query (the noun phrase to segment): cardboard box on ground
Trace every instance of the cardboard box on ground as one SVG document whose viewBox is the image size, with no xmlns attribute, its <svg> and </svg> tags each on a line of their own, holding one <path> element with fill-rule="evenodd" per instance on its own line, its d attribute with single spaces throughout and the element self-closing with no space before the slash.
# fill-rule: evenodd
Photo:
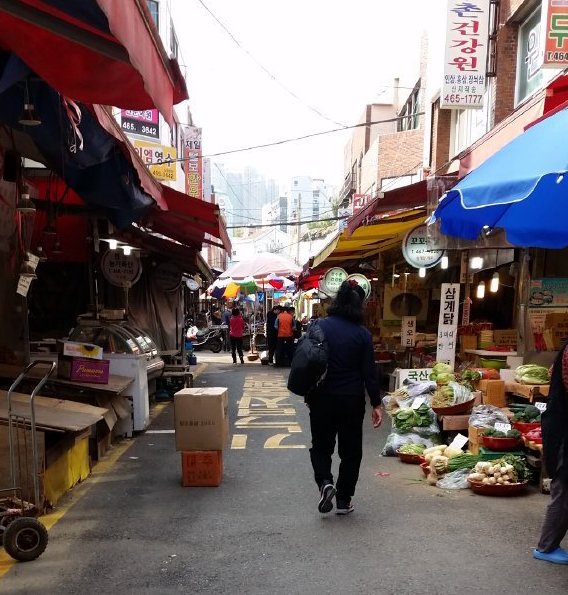
<svg viewBox="0 0 568 595">
<path fill-rule="evenodd" d="M 229 434 L 228 409 L 228 392 L 226 387 L 207 387 L 205 388 L 190 388 L 182 390 L 174 394 L 174 422 L 176 451 L 220 451 L 227 445 Z"/>
<path fill-rule="evenodd" d="M 551 351 L 555 351 L 559 349 L 564 341 L 568 336 L 568 312 L 564 313 L 553 313 L 547 314 L 545 320 L 543 335 L 547 350 Z"/>
</svg>

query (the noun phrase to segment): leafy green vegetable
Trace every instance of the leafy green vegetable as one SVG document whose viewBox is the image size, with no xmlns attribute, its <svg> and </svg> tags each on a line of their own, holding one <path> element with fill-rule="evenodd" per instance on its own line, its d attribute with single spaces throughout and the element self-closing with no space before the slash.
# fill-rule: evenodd
<svg viewBox="0 0 568 595">
<path fill-rule="evenodd" d="M 525 458 L 517 455 L 510 454 L 502 456 L 499 461 L 503 463 L 507 463 L 513 466 L 517 477 L 518 481 L 522 481 L 529 480 L 532 475 L 532 470 L 526 465 Z"/>
<path fill-rule="evenodd" d="M 421 455 L 425 449 L 424 445 L 409 443 L 411 444 L 404 444 L 399 448 L 399 452 L 404 454 L 408 454 Z"/>
</svg>

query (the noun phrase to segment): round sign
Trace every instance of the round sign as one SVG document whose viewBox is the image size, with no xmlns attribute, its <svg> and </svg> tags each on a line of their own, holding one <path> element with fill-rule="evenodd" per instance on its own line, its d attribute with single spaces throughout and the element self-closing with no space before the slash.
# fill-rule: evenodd
<svg viewBox="0 0 568 595">
<path fill-rule="evenodd" d="M 433 244 L 433 240 L 427 237 L 427 224 L 422 224 L 406 232 L 402 245 L 402 252 L 405 259 L 410 265 L 416 268 L 429 268 L 435 266 L 441 259 L 444 253 L 444 249 L 436 248 Z"/>
<path fill-rule="evenodd" d="M 119 250 L 108 250 L 103 255 L 101 259 L 101 271 L 108 282 L 115 286 L 125 288 L 129 288 L 139 280 L 142 272 L 142 265 L 139 258 L 136 253 L 125 255 Z"/>
<path fill-rule="evenodd" d="M 347 272 L 343 269 L 338 267 L 333 267 L 327 271 L 323 277 L 321 289 L 328 295 L 332 296 L 332 297 L 336 295 L 342 283 L 346 280 L 348 276 Z"/>
<path fill-rule="evenodd" d="M 368 278 L 361 274 L 352 274 L 347 277 L 348 281 L 353 279 L 363 289 L 365 293 L 365 299 L 367 299 L 371 292 L 371 284 Z"/>
<path fill-rule="evenodd" d="M 156 287 L 165 292 L 174 292 L 180 288 L 182 281 L 182 271 L 175 263 L 169 262 L 161 262 L 154 270 L 152 276 L 153 282 L 155 283 Z"/>
<path fill-rule="evenodd" d="M 195 280 L 192 278 L 188 278 L 186 282 L 186 285 L 190 291 L 196 291 L 200 288 L 200 284 Z"/>
</svg>

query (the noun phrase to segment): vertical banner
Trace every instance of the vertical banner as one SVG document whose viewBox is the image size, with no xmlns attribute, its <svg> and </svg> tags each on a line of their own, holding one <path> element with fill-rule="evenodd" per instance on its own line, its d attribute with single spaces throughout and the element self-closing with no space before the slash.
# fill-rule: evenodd
<svg viewBox="0 0 568 595">
<path fill-rule="evenodd" d="M 401 346 L 406 348 L 407 347 L 415 347 L 416 329 L 416 316 L 402 316 L 401 337 Z"/>
<path fill-rule="evenodd" d="M 490 0 L 476 0 L 472 2 L 465 2 L 461 0 L 448 0 L 445 43 L 445 54 L 444 71 L 440 107 L 448 109 L 482 108 L 486 82 L 486 67 L 489 25 Z"/>
<path fill-rule="evenodd" d="M 544 44 L 543 67 L 560 69 L 568 66 L 568 2 L 565 0 L 544 0 L 542 6 L 542 24 Z"/>
<path fill-rule="evenodd" d="M 203 199 L 203 176 L 202 153 L 202 132 L 201 128 L 190 126 L 183 126 L 183 166 L 185 178 L 185 193 L 194 198 Z"/>
<path fill-rule="evenodd" d="M 441 287 L 441 296 L 437 344 L 437 351 L 436 360 L 440 362 L 445 362 L 449 364 L 453 367 L 455 363 L 455 354 L 457 342 L 457 336 L 460 290 L 460 284 L 443 283 Z"/>
</svg>

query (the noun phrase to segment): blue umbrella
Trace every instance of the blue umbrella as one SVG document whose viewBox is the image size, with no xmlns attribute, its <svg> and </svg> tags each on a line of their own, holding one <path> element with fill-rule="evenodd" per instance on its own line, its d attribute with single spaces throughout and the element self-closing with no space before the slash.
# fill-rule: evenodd
<svg viewBox="0 0 568 595">
<path fill-rule="evenodd" d="M 506 145 L 465 177 L 443 196 L 432 217 L 432 221 L 440 220 L 441 233 L 470 240 L 476 240 L 482 231 L 498 228 L 504 229 L 508 240 L 513 245 L 527 247 L 560 248 L 568 246 L 568 142 L 568 109 L 563 109 L 534 125 Z"/>
</svg>

